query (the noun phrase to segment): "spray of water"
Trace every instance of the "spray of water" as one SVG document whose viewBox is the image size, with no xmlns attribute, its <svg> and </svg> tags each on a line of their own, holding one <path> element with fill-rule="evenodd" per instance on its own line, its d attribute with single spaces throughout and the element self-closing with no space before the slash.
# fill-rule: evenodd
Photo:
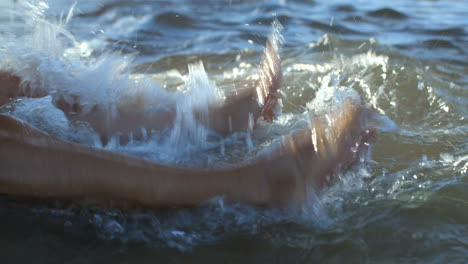
<svg viewBox="0 0 468 264">
<path fill-rule="evenodd" d="M 224 95 L 222 90 L 218 89 L 214 83 L 209 80 L 202 63 L 189 65 L 189 72 L 187 78 L 186 76 L 184 91 L 176 106 L 176 118 L 168 142 L 168 149 L 173 149 L 178 153 L 170 153 L 173 155 L 185 154 L 194 150 L 206 149 L 210 146 L 208 136 L 216 136 L 213 132 L 206 128 L 204 124 L 208 123 L 210 113 L 208 107 L 211 105 L 220 105 L 224 103 Z"/>
<path fill-rule="evenodd" d="M 63 21 L 49 22 L 44 15 L 47 5 L 43 2 L 26 2 L 23 6 L 15 12 L 22 28 L 23 35 L 8 25 L 1 26 L 3 31 L 11 33 L 0 35 L 0 71 L 11 71 L 30 84 L 33 89 L 46 89 L 49 94 L 59 93 L 71 102 L 78 96 L 85 113 L 97 105 L 107 109 L 113 119 L 118 113 L 118 108 L 122 101 L 129 101 L 137 95 L 144 98 L 143 111 L 156 111 L 155 105 L 163 101 L 169 101 L 175 103 L 176 115 L 173 127 L 164 131 L 142 131 L 142 139 L 134 140 L 130 137 L 129 142 L 123 145 L 115 138 L 110 140 L 107 146 L 102 146 L 90 127 L 71 124 L 53 104 L 50 96 L 39 99 L 25 99 L 17 104 L 13 114 L 49 133 L 63 138 L 167 163 L 177 163 L 181 160 L 191 160 L 190 153 L 208 152 L 221 161 L 231 146 L 242 150 L 242 157 L 246 152 L 256 150 L 259 154 L 263 148 L 267 148 L 277 135 L 293 128 L 295 123 L 302 123 L 303 115 L 283 114 L 267 127 L 261 123 L 255 134 L 235 134 L 221 140 L 203 125 L 209 116 L 208 105 L 222 104 L 225 99 L 223 93 L 208 77 L 202 63 L 190 65 L 188 74 L 182 77 L 185 82 L 177 94 L 168 91 L 145 76 L 136 78 L 131 74 L 133 57 L 109 52 L 96 56 L 83 42 L 79 42 L 65 27 L 72 17 L 71 10 Z M 301 212 L 285 214 L 274 209 L 263 210 L 243 205 L 225 205 L 222 199 L 213 200 L 205 207 L 193 210 L 182 210 L 169 216 L 158 215 L 153 212 L 123 215 L 110 212 L 90 213 L 89 218 L 104 239 L 157 243 L 187 251 L 194 246 L 212 241 L 222 233 L 246 232 L 253 235 L 273 224 L 290 221 L 304 223 L 315 228 L 329 228 L 334 222 L 327 215 L 326 209 L 337 207 L 342 203 L 335 203 L 338 195 L 325 195 L 337 191 L 332 189 L 320 198 L 313 191 L 307 192 L 312 196 Z M 341 87 L 335 77 L 330 75 L 322 79 L 322 86 L 318 89 L 315 100 L 308 104 L 308 110 L 318 115 L 328 116 L 331 123 L 330 109 L 339 107 L 349 98 L 359 103 L 359 97 L 353 89 Z M 274 29 L 276 36 L 273 46 L 281 46 L 280 24 L 275 24 Z M 350 186 L 361 186 L 354 177 L 344 181 L 340 191 Z M 218 146 L 220 150 L 214 153 L 207 151 Z M 84 136 L 71 138 L 77 131 Z M 249 133 L 254 130 L 251 124 Z"/>
<path fill-rule="evenodd" d="M 49 5 L 43 1 L 32 2 L 24 1 L 17 10 L 12 11 L 21 22 L 13 26 L 3 25 L 2 30 L 10 33 L 1 35 L 0 71 L 12 72 L 20 77 L 32 90 L 39 89 L 51 95 L 59 95 L 69 104 L 78 103 L 83 113 L 89 112 L 94 108 L 98 107 L 108 114 L 108 120 L 118 118 L 120 107 L 139 107 L 142 112 L 148 114 L 155 113 L 167 104 L 175 104 L 176 116 L 174 124 L 170 131 L 161 131 L 157 137 L 159 140 L 158 144 L 150 144 L 154 152 L 168 152 L 158 157 L 173 157 L 172 162 L 182 155 L 210 147 L 209 136 L 214 134 L 203 125 L 209 117 L 208 105 L 223 104 L 224 94 L 208 78 L 202 63 L 189 65 L 189 74 L 183 77 L 185 84 L 177 94 L 168 91 L 148 77 L 140 75 L 137 78 L 130 73 L 134 56 L 111 52 L 107 52 L 97 56 L 88 56 L 92 51 L 83 52 L 83 46 L 86 42 L 78 42 L 70 31 L 66 31 L 66 25 L 71 19 L 74 6 L 70 9 L 66 18 L 53 22 L 44 17 Z M 24 118 L 23 113 L 37 109 L 37 103 L 27 104 L 19 106 L 24 110 L 13 112 Z M 117 150 L 125 150 L 118 141 L 118 137 L 113 137 L 106 148 Z M 39 124 L 39 120 L 29 118 L 32 124 L 40 128 L 44 127 L 45 123 Z M 63 138 L 70 139 L 62 133 L 51 133 Z M 58 119 L 49 119 L 49 123 L 57 122 L 62 122 Z M 99 143 L 94 146 L 103 146 Z M 20 24 L 22 29 L 17 29 Z M 138 102 L 137 106 L 132 102 Z"/>
</svg>

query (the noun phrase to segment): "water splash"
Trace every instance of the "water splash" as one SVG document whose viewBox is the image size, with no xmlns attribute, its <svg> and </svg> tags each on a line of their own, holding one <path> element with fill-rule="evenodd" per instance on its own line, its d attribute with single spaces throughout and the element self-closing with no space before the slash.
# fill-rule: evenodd
<svg viewBox="0 0 468 264">
<path fill-rule="evenodd" d="M 346 100 L 350 100 L 357 105 L 361 105 L 361 100 L 359 94 L 354 90 L 348 87 L 338 86 L 337 81 L 339 75 L 333 74 L 325 76 L 322 80 L 322 84 L 321 88 L 317 91 L 316 96 L 314 100 L 307 104 L 308 109 L 312 111 L 318 115 L 329 115 L 330 111 L 334 110 L 338 107 L 342 107 L 346 101 Z"/>
<path fill-rule="evenodd" d="M 208 106 L 222 104 L 225 96 L 208 77 L 201 62 L 189 66 L 189 74 L 184 77 L 185 84 L 180 90 L 177 96 L 155 83 L 147 76 L 131 76 L 131 69 L 134 56 L 108 52 L 97 56 L 82 56 L 84 52 L 89 55 L 92 51 L 83 51 L 84 46 L 89 49 L 85 42 L 79 44 L 70 32 L 65 29 L 66 24 L 61 21 L 51 22 L 45 18 L 45 11 L 49 8 L 45 2 L 25 2 L 16 13 L 19 19 L 23 19 L 24 35 L 3 34 L 0 49 L 5 51 L 0 55 L 0 71 L 12 72 L 18 76 L 33 89 L 45 90 L 49 94 L 59 94 L 68 104 L 79 103 L 83 113 L 89 112 L 97 106 L 109 114 L 108 119 L 117 118 L 119 107 L 126 107 L 139 98 L 144 98 L 144 104 L 139 106 L 142 112 L 158 111 L 162 104 L 176 104 L 176 119 L 167 139 L 161 142 L 164 132 L 150 139 L 156 138 L 160 141 L 148 143 L 148 147 L 154 147 L 154 151 L 167 151 L 167 156 L 177 157 L 201 149 L 209 147 L 208 137 L 214 134 L 203 125 L 208 119 Z M 106 149 L 132 151 L 133 143 L 122 147 L 115 136 Z M 32 104 L 22 107 L 26 111 L 33 112 L 42 101 L 37 101 L 36 105 Z M 71 18 L 73 5 L 65 20 L 67 23 Z M 70 139 L 63 133 L 51 133 L 66 139 Z M 49 119 L 49 124 L 52 128 L 57 125 L 52 123 L 57 119 Z M 23 112 L 12 112 L 19 117 L 24 117 Z M 47 124 L 43 122 L 38 127 L 42 128 Z M 50 108 L 60 112 L 52 104 Z M 4 30 L 9 32 L 6 25 Z M 27 99 L 31 102 L 36 99 Z M 143 147 L 141 143 L 137 147 Z"/>
<path fill-rule="evenodd" d="M 117 105 L 121 98 L 132 93 L 134 89 L 128 89 L 132 87 L 138 89 L 148 89 L 148 87 L 139 87 L 142 82 L 137 83 L 130 79 L 130 67 L 133 56 L 121 56 L 117 54 L 106 54 L 90 59 L 81 57 L 81 44 L 77 42 L 72 34 L 64 28 L 67 26 L 60 21 L 54 23 L 46 19 L 44 13 L 48 6 L 43 2 L 35 3 L 26 1 L 17 12 L 18 19 L 24 20 L 22 24 L 24 34 L 18 35 L 14 32 L 3 35 L 0 47 L 4 51 L 0 56 L 0 70 L 12 72 L 21 77 L 24 83 L 28 83 L 31 89 L 41 89 L 50 94 L 58 93 L 68 102 L 73 102 L 74 98 L 79 97 L 79 102 L 83 107 L 84 111 L 88 111 L 94 106 L 98 104 L 110 109 L 110 113 L 115 114 Z M 71 10 L 66 20 L 71 19 Z M 10 32 L 6 24 L 4 31 Z"/>
<path fill-rule="evenodd" d="M 218 89 L 214 83 L 209 80 L 202 63 L 189 65 L 189 73 L 186 77 L 185 84 L 182 91 L 183 93 L 176 106 L 176 118 L 168 141 L 169 149 L 173 149 L 174 153 L 169 154 L 176 155 L 186 154 L 196 150 L 205 149 L 211 146 L 209 139 L 210 134 L 215 137 L 216 135 L 204 126 L 209 122 L 209 106 L 223 105 L 225 97 L 222 90 Z"/>
<path fill-rule="evenodd" d="M 134 56 L 124 56 L 118 53 L 108 53 L 90 56 L 90 47 L 75 40 L 62 24 L 36 22 L 44 20 L 44 9 L 33 14 L 23 13 L 28 26 L 43 27 L 32 34 L 4 36 L 1 70 L 11 70 L 31 83 L 32 87 L 46 88 L 49 93 L 60 93 L 78 96 L 86 112 L 96 105 L 108 108 L 113 115 L 117 115 L 119 102 L 127 100 L 137 94 L 143 94 L 146 102 L 142 107 L 149 110 L 157 102 L 168 99 L 175 102 L 177 115 L 174 127 L 166 131 L 147 131 L 140 141 L 130 138 L 128 143 L 122 145 L 115 136 L 105 147 L 93 141 L 96 146 L 167 163 L 188 162 L 198 165 L 189 154 L 207 152 L 201 159 L 223 159 L 231 147 L 240 150 L 243 159 L 249 151 L 260 151 L 279 135 L 294 128 L 303 115 L 282 115 L 268 129 L 264 127 L 263 134 L 238 133 L 224 139 L 222 155 L 208 151 L 222 144 L 219 139 L 203 126 L 208 117 L 208 105 L 222 104 L 225 96 L 208 77 L 202 63 L 190 65 L 188 75 L 184 77 L 177 98 L 147 77 L 136 78 L 130 74 Z M 226 205 L 221 198 L 202 208 L 173 211 L 160 214 L 151 211 L 138 214 L 125 214 L 108 211 L 89 214 L 89 219 L 102 239 L 126 242 L 143 242 L 164 247 L 173 247 L 183 251 L 207 243 L 212 243 L 230 234 L 244 233 L 250 235 L 256 235 L 274 225 L 285 223 L 301 224 L 313 228 L 327 229 L 333 227 L 334 221 L 328 216 L 327 211 L 338 211 L 344 200 L 342 196 L 315 196 L 315 192 L 307 192 L 312 196 L 299 213 L 281 212 L 275 209 L 261 209 L 245 205 L 234 204 Z M 339 107 L 348 97 L 359 103 L 359 97 L 353 89 L 340 87 L 338 78 L 330 76 L 321 79 L 322 84 L 309 108 L 319 114 L 326 114 L 330 107 Z M 50 96 L 42 99 L 29 99 L 30 105 L 19 105 L 17 116 L 28 115 L 31 111 L 41 113 L 37 109 L 54 110 L 40 119 L 29 120 L 39 126 L 45 125 L 44 130 L 51 129 L 50 133 L 65 137 L 72 125 L 65 120 L 63 114 L 52 105 Z M 356 178 L 343 177 L 342 191 L 349 192 L 362 188 L 362 173 L 355 173 Z M 42 41 L 44 45 L 34 46 L 35 41 Z M 276 39 L 273 45 L 279 45 L 280 39 Z"/>
<path fill-rule="evenodd" d="M 51 96 L 47 96 L 39 99 L 24 98 L 17 101 L 14 108 L 10 113 L 13 115 L 30 124 L 36 128 L 45 132 L 51 135 L 63 138 L 68 138 L 71 131 L 69 122 L 63 112 L 54 107 Z"/>
</svg>

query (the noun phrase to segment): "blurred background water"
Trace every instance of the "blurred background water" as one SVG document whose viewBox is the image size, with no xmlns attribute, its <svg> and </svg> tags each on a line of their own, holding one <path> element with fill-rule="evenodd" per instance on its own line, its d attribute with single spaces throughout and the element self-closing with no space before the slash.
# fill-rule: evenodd
<svg viewBox="0 0 468 264">
<path fill-rule="evenodd" d="M 85 0 L 77 2 L 72 19 L 66 27 L 72 34 L 85 57 L 92 58 L 113 51 L 133 56 L 132 73 L 149 75 L 166 87 L 177 87 L 181 81 L 173 76 L 188 74 L 187 64 L 203 61 L 208 76 L 219 86 L 244 79 L 257 67 L 273 20 L 278 19 L 284 27 L 284 46 L 281 52 L 284 72 L 283 97 L 283 113 L 300 114 L 306 103 L 311 101 L 325 80 L 334 79 L 338 84 L 356 89 L 364 100 L 397 125 L 388 129 L 382 128 L 373 145 L 372 156 L 367 162 L 342 175 L 336 183 L 325 190 L 307 214 L 290 216 L 272 209 L 260 209 L 242 205 L 225 205 L 220 199 L 199 208 L 157 211 L 149 210 L 131 213 L 93 208 L 78 208 L 72 204 L 63 209 L 62 202 L 50 201 L 47 205 L 5 197 L 0 200 L 0 257 L 3 263 L 152 263 L 156 262 L 169 263 L 256 263 L 260 262 L 287 263 L 467 263 L 468 254 L 468 3 L 462 0 L 372 1 L 290 1 L 194 0 L 154 1 Z M 2 0 L 0 4 L 0 23 L 9 25 L 9 30 L 2 29 L 0 35 L 6 35 L 7 31 L 28 34 L 21 25 L 22 21 L 11 13 L 22 2 Z M 61 0 L 49 0 L 45 15 L 48 20 L 57 22 L 62 12 L 65 17 L 73 2 Z M 35 7 L 40 8 L 41 2 L 33 2 Z"/>
</svg>

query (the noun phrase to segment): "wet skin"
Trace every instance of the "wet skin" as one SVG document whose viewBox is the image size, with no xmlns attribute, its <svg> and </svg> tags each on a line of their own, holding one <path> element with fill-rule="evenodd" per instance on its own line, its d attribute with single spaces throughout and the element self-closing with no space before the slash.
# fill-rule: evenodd
<svg viewBox="0 0 468 264">
<path fill-rule="evenodd" d="M 224 197 L 227 201 L 295 208 L 299 207 L 308 199 L 310 191 L 317 192 L 326 184 L 337 169 L 346 169 L 358 159 L 359 152 L 365 150 L 372 133 L 368 123 L 371 117 L 371 111 L 349 98 L 339 107 L 331 110 L 329 118 L 333 120 L 331 124 L 322 116 L 309 115 L 311 127 L 304 127 L 284 136 L 249 163 L 230 168 L 189 169 L 163 165 L 116 153 L 68 142 L 48 135 L 9 115 L 0 114 L 0 193 L 41 198 L 84 199 L 102 202 L 121 201 L 150 207 L 173 206 L 194 206 L 214 197 Z M 261 67 L 260 80 L 226 100 L 223 104 L 208 106 L 209 116 L 201 120 L 206 126 L 222 135 L 248 128 L 249 116 L 256 122 L 259 117 L 271 122 L 281 82 L 281 68 L 277 50 L 267 44 Z M 87 121 L 105 139 L 115 132 L 132 133 L 142 127 L 155 130 L 170 126 L 174 122 L 175 110 L 146 114 L 138 107 L 128 107 L 142 105 L 137 96 L 121 104 L 118 115 L 112 118 L 98 106 L 85 113 L 80 111 L 80 98 L 74 102 L 64 101 L 61 94 L 53 94 L 53 101 L 57 108 L 61 109 L 69 119 Z M 0 104 L 6 103 L 19 96 L 41 97 L 47 95 L 45 91 L 28 87 L 28 83 L 21 83 L 21 76 L 3 71 L 0 75 Z"/>
</svg>

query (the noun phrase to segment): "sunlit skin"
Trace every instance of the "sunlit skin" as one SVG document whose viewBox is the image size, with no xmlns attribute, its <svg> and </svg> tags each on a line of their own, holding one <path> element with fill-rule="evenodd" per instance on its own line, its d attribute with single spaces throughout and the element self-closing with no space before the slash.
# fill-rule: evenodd
<svg viewBox="0 0 468 264">
<path fill-rule="evenodd" d="M 345 101 L 341 107 L 331 110 L 329 117 L 334 120 L 331 124 L 322 116 L 309 116 L 311 126 L 296 130 L 284 136 L 249 163 L 230 168 L 190 169 L 164 165 L 65 141 L 48 135 L 9 115 L 0 114 L 0 193 L 36 197 L 80 200 L 84 199 L 102 202 L 126 202 L 150 207 L 173 206 L 194 206 L 215 197 L 222 197 L 229 202 L 239 202 L 257 205 L 271 205 L 283 207 L 299 207 L 306 201 L 310 191 L 317 192 L 326 184 L 337 169 L 345 169 L 358 159 L 359 152 L 365 149 L 371 134 L 368 122 L 372 112 L 350 99 Z M 230 97 L 221 105 L 209 105 L 209 120 L 201 120 L 208 127 L 222 135 L 248 128 L 249 114 L 256 122 L 259 117 L 271 122 L 281 80 L 281 66 L 276 52 L 268 43 L 261 67 L 260 81 Z M 144 127 L 149 130 L 171 126 L 175 115 L 174 111 L 145 115 L 136 107 L 130 107 L 134 102 L 123 102 L 116 117 L 112 118 L 97 105 L 91 112 L 81 113 L 79 102 L 71 104 L 61 100 L 60 95 L 53 95 L 53 102 L 69 119 L 87 121 L 105 139 L 116 132 L 133 133 L 136 128 Z M 29 89 L 27 83 L 21 84 L 21 78 L 13 73 L 3 72 L 0 76 L 0 104 L 4 104 L 19 96 L 41 97 L 46 95 L 45 91 Z M 263 93 L 258 91 L 258 85 L 263 89 Z"/>
<path fill-rule="evenodd" d="M 209 128 L 222 135 L 227 135 L 234 132 L 243 131 L 249 129 L 249 115 L 254 124 L 261 117 L 268 121 L 273 120 L 273 111 L 277 98 L 277 91 L 281 84 L 281 69 L 279 57 L 268 40 L 261 66 L 260 77 L 250 82 L 246 82 L 244 86 L 238 87 L 235 92 L 228 92 L 223 104 L 216 104 L 208 105 L 208 116 L 197 115 L 197 109 L 194 109 L 196 117 Z M 141 128 L 148 130 L 159 130 L 172 127 L 176 116 L 175 102 L 175 96 L 165 98 L 163 111 L 144 111 L 149 106 L 156 103 L 149 101 L 142 95 L 136 95 L 123 99 L 117 107 L 118 115 L 111 115 L 107 109 L 100 105 L 94 105 L 91 111 L 83 111 L 80 98 L 76 96 L 57 93 L 51 93 L 52 100 L 56 107 L 64 112 L 69 120 L 87 121 L 100 136 L 104 144 L 113 135 L 118 132 L 124 136 L 130 134 L 137 137 L 141 132 Z M 0 92 L 0 104 L 6 103 L 19 96 L 36 97 L 42 97 L 48 95 L 46 89 L 36 88 L 32 89 L 27 82 L 21 82 L 21 78 L 11 73 L 5 72 L 0 72 L 0 81 L 2 86 Z M 264 86 L 260 93 L 255 88 Z M 65 96 L 72 99 L 64 100 Z M 263 103 L 258 103 L 260 98 Z"/>
</svg>

